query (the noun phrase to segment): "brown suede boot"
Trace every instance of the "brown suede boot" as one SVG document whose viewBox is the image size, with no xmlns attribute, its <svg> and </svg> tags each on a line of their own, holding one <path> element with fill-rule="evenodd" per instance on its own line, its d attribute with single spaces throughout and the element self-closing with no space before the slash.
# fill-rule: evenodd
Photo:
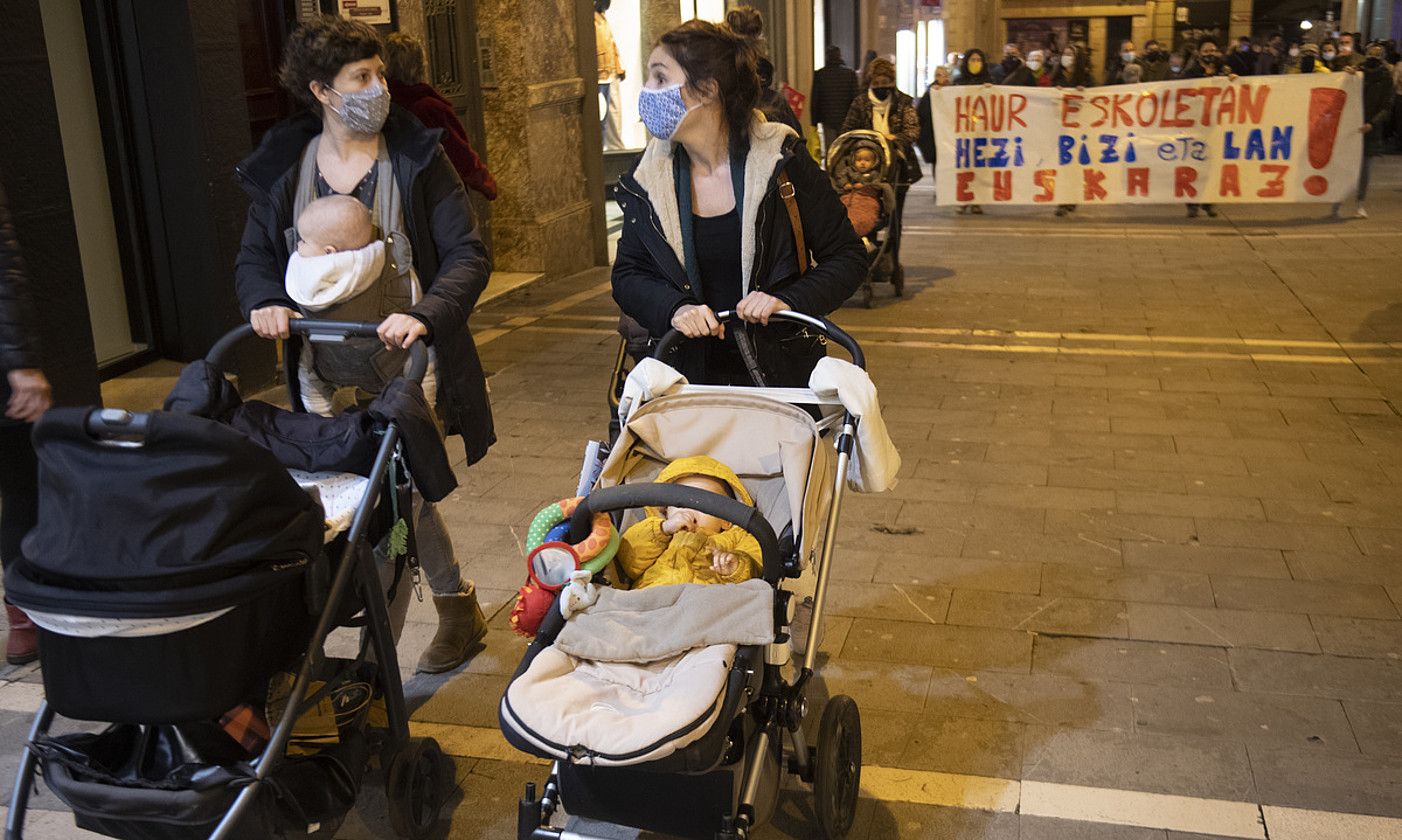
<svg viewBox="0 0 1402 840">
<path fill-rule="evenodd" d="M 454 669 L 468 660 L 469 654 L 487 633 L 486 620 L 476 597 L 474 584 L 465 583 L 462 592 L 444 595 L 433 594 L 433 600 L 439 619 L 437 630 L 434 637 L 419 659 L 416 670 L 422 673 L 440 673 Z"/>
<path fill-rule="evenodd" d="M 26 613 L 6 601 L 5 607 L 9 630 L 6 647 L 6 661 L 12 665 L 25 665 L 38 659 L 38 640 L 37 629 Z"/>
</svg>

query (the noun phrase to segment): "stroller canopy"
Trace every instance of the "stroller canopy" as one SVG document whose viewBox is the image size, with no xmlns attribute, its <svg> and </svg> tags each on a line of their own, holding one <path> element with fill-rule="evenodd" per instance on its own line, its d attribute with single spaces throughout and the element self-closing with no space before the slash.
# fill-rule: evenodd
<svg viewBox="0 0 1402 840">
<path fill-rule="evenodd" d="M 779 535 L 788 531 L 796 538 L 800 564 L 806 566 L 818 543 L 835 473 L 831 447 L 822 445 L 818 425 L 806 410 L 740 387 L 710 391 L 677 393 L 653 399 L 631 415 L 601 472 L 599 487 L 651 481 L 674 459 L 700 454 L 710 455 L 734 470 L 754 498 L 756 506 Z M 636 510 L 624 519 L 626 525 L 641 515 Z M 840 407 L 824 406 L 827 411 L 840 411 Z"/>
<path fill-rule="evenodd" d="M 177 413 L 151 412 L 144 441 L 139 444 L 95 439 L 84 427 L 90 409 L 60 409 L 49 412 L 35 428 L 34 441 L 39 463 L 40 521 L 23 543 L 23 557 L 6 571 L 6 596 L 20 607 L 75 615 L 115 618 L 154 618 L 186 615 L 240 605 L 303 571 L 321 552 L 323 520 L 320 506 L 298 486 L 275 456 L 217 421 Z"/>
</svg>

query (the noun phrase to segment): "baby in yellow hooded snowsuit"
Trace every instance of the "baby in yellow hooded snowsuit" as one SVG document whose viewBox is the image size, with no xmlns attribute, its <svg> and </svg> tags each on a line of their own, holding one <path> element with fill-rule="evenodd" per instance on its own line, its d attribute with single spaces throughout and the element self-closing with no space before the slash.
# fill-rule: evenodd
<svg viewBox="0 0 1402 840">
<path fill-rule="evenodd" d="M 618 558 L 624 572 L 634 580 L 633 589 L 662 585 L 692 583 L 738 583 L 759 576 L 762 572 L 760 547 L 754 537 L 741 528 L 718 518 L 687 508 L 647 508 L 647 517 L 630 528 L 622 535 Z M 747 505 L 754 502 L 736 474 L 726 465 L 706 456 L 693 456 L 672 461 L 658 476 L 657 482 L 675 483 L 729 496 Z"/>
</svg>

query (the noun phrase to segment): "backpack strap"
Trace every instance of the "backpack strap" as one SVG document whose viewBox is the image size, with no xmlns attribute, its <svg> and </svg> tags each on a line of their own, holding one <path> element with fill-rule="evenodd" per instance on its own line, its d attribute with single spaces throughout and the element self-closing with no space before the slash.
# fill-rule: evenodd
<svg viewBox="0 0 1402 840">
<path fill-rule="evenodd" d="M 806 273 L 809 266 L 808 261 L 808 254 L 805 243 L 801 217 L 796 198 L 796 191 L 786 172 L 782 168 L 778 175 L 778 190 L 787 210 L 794 238 L 800 275 Z"/>
</svg>

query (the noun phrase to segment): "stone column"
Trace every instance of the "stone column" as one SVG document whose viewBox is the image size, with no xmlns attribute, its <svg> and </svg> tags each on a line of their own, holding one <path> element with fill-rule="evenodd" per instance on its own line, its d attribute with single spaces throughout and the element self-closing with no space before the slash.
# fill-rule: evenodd
<svg viewBox="0 0 1402 840">
<path fill-rule="evenodd" d="M 647 56 L 663 34 L 681 24 L 680 5 L 676 0 L 640 0 L 640 53 L 643 57 L 643 64 L 646 65 Z"/>
<path fill-rule="evenodd" d="M 596 264 L 597 238 L 603 229 L 594 193 L 602 194 L 601 176 L 588 177 L 584 154 L 599 155 L 599 142 L 586 143 L 586 116 L 598 107 L 585 99 L 596 95 L 594 66 L 584 67 L 578 41 L 582 27 L 592 36 L 592 17 L 581 18 L 590 7 L 574 0 L 482 0 L 478 7 L 479 32 L 492 40 L 494 80 L 485 78 L 482 100 L 488 155 L 500 192 L 493 210 L 494 263 L 497 270 L 561 275 L 579 271 Z"/>
</svg>

